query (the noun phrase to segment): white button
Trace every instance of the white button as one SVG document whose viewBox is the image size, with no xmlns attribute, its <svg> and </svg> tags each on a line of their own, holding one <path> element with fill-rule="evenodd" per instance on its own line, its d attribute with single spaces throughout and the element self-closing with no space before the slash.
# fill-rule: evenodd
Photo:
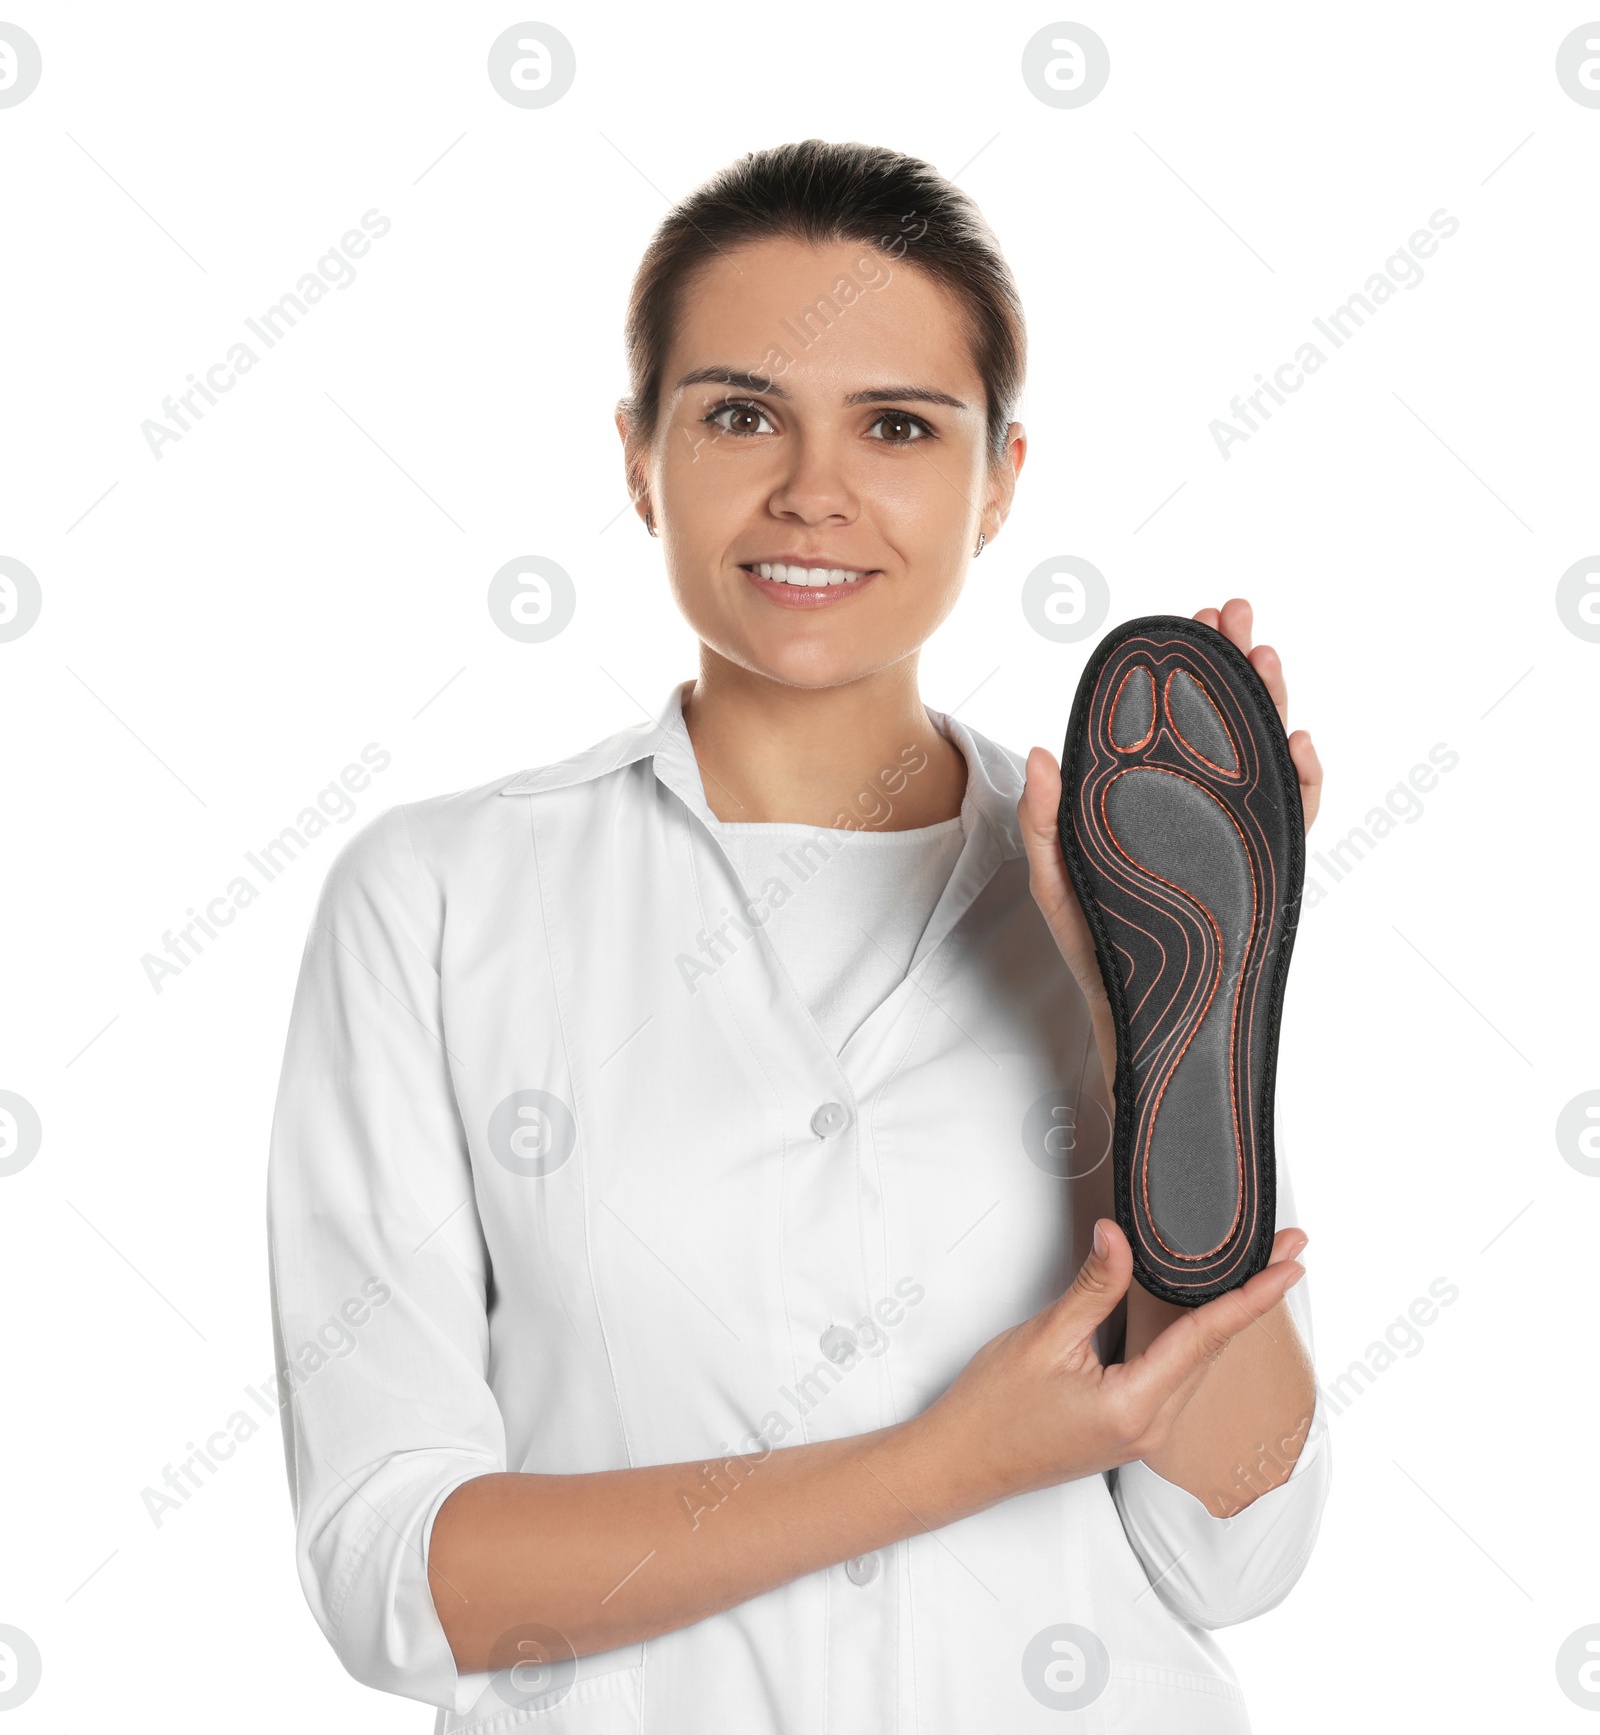
<svg viewBox="0 0 1600 1735">
<path fill-rule="evenodd" d="M 849 1328 L 839 1325 L 832 1325 L 820 1336 L 820 1346 L 824 1354 L 834 1363 L 843 1363 L 849 1360 L 856 1349 L 856 1338 Z"/>
<path fill-rule="evenodd" d="M 821 1105 L 812 1116 L 810 1125 L 815 1134 L 821 1138 L 827 1138 L 838 1132 L 846 1125 L 848 1118 L 847 1112 L 841 1104 L 831 1101 Z"/>
<path fill-rule="evenodd" d="M 850 1579 L 860 1587 L 869 1584 L 878 1576 L 881 1566 L 880 1556 L 876 1551 L 849 1559 L 846 1563 L 846 1572 Z"/>
</svg>

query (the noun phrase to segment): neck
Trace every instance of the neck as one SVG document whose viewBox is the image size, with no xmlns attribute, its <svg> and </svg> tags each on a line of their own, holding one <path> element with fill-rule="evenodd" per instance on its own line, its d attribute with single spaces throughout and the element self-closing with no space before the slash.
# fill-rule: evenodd
<svg viewBox="0 0 1600 1735">
<path fill-rule="evenodd" d="M 818 690 L 791 686 L 741 668 L 702 644 L 700 675 L 684 703 L 684 716 L 711 812 L 721 821 L 740 823 L 796 822 L 826 828 L 848 827 L 895 831 L 921 828 L 958 816 L 968 773 L 962 753 L 934 727 L 918 694 L 916 656 L 850 682 Z"/>
</svg>

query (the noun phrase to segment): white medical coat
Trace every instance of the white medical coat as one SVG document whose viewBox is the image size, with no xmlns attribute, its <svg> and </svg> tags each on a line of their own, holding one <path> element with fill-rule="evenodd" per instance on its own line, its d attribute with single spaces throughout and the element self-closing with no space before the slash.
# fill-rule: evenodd
<svg viewBox="0 0 1600 1735">
<path fill-rule="evenodd" d="M 1328 1447 L 1320 1419 L 1289 1480 L 1225 1522 L 1142 1463 L 1042 1490 L 791 1582 L 691 1626 L 574 1661 L 458 1678 L 424 1567 L 433 1515 L 459 1483 L 493 1471 L 566 1473 L 692 1461 L 873 1431 L 923 1411 L 987 1340 L 1061 1294 L 1111 1198 L 1104 1095 L 1084 1003 L 1030 894 L 1016 811 L 1023 762 L 951 716 L 928 714 L 967 759 L 963 849 L 903 981 L 833 1054 L 760 929 L 764 898 L 741 887 L 714 835 L 676 683 L 659 715 L 558 763 L 382 813 L 349 840 L 329 871 L 302 961 L 270 1142 L 268 1216 L 274 1331 L 293 1397 L 283 1412 L 300 1578 L 315 1618 L 348 1671 L 366 1684 L 438 1706 L 437 1735 L 533 1728 L 583 1735 L 1011 1735 L 1030 1729 L 1234 1735 L 1248 1726 L 1237 1684 L 1208 1629 L 1250 1618 L 1283 1598 L 1310 1554 L 1327 1485 Z M 1115 1352 L 1121 1309 L 1103 1336 Z"/>
</svg>

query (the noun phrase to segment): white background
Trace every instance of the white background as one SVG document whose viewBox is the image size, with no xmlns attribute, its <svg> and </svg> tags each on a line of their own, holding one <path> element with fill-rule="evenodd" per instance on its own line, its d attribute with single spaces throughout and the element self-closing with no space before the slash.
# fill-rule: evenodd
<svg viewBox="0 0 1600 1735">
<path fill-rule="evenodd" d="M 658 552 L 626 505 L 611 409 L 624 388 L 620 328 L 632 269 L 667 204 L 744 150 L 811 135 L 888 144 L 932 161 L 977 197 L 1016 271 L 1030 318 L 1029 455 L 1013 515 L 923 660 L 923 696 L 1012 747 L 1059 746 L 1086 642 L 1048 643 L 1022 617 L 1020 583 L 1041 560 L 1073 553 L 1106 574 L 1115 621 L 1250 596 L 1328 771 L 1313 847 L 1329 848 L 1441 741 L 1460 764 L 1342 880 L 1304 918 L 1289 989 L 1279 1096 L 1310 1263 L 1320 1377 L 1335 1378 L 1442 1276 L 1461 1293 L 1334 1422 L 1335 1484 L 1315 1558 L 1282 1608 L 1224 1636 L 1260 1730 L 1586 1728 L 1555 1680 L 1560 1642 L 1600 1616 L 1596 1585 L 1594 1264 L 1600 1185 L 1562 1160 L 1553 1129 L 1564 1104 L 1597 1085 L 1594 800 L 1600 653 L 1557 617 L 1556 579 L 1597 548 L 1596 178 L 1600 117 L 1557 85 L 1555 49 L 1589 14 L 1552 4 L 1199 8 L 1150 0 L 1076 10 L 750 7 L 10 6 L 44 55 L 39 89 L 0 116 L 1 548 L 40 579 L 39 624 L 0 650 L 5 825 L 0 1082 L 39 1110 L 41 1155 L 0 1185 L 0 1301 L 7 1320 L 0 1615 L 40 1646 L 45 1679 L 6 1729 L 426 1730 L 432 1712 L 348 1680 L 302 1603 L 276 1419 L 158 1529 L 140 1499 L 272 1371 L 263 1220 L 266 1139 L 298 955 L 323 873 L 343 838 L 383 808 L 559 758 L 655 710 L 696 649 L 668 597 Z M 372 742 L 393 754 L 348 825 L 333 827 L 159 995 L 139 963 Z M 375 206 L 392 232 L 184 439 L 152 457 L 139 428 Z M 1460 229 L 1267 425 L 1223 460 L 1207 429 L 1442 207 Z M 560 561 L 578 585 L 577 618 L 557 640 L 524 646 L 496 630 L 484 602 L 491 573 L 526 552 Z M 488 43 L 530 15 L 560 27 L 578 54 L 574 88 L 548 110 L 512 108 L 487 81 Z M 1084 109 L 1046 108 L 1021 82 L 1022 44 L 1059 17 L 1092 25 L 1111 50 L 1110 84 Z"/>
</svg>

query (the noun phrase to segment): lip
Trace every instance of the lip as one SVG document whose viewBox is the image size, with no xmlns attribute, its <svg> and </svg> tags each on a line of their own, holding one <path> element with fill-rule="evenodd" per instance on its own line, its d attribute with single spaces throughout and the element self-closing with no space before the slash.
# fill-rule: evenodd
<svg viewBox="0 0 1600 1735">
<path fill-rule="evenodd" d="M 881 569 L 862 569 L 862 577 L 851 582 L 817 587 L 799 586 L 780 581 L 764 579 L 751 569 L 758 561 L 739 564 L 745 577 L 767 601 L 775 606 L 792 609 L 811 610 L 835 606 L 851 595 L 858 594 L 881 574 Z M 779 553 L 760 557 L 759 563 L 793 565 L 817 568 L 856 570 L 852 562 L 816 554 Z"/>
<path fill-rule="evenodd" d="M 823 551 L 800 552 L 796 551 L 778 551 L 763 554 L 741 564 L 748 566 L 759 564 L 779 564 L 815 568 L 851 570 L 865 573 L 879 570 L 857 568 L 852 560 L 834 557 Z"/>
</svg>

